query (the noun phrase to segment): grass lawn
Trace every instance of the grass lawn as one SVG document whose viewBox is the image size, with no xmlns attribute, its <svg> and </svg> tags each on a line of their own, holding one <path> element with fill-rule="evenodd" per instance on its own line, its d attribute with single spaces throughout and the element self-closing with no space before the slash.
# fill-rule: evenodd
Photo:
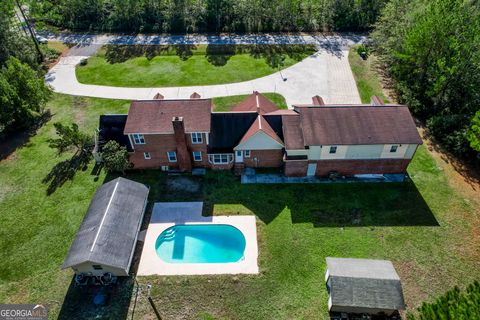
<svg viewBox="0 0 480 320">
<path fill-rule="evenodd" d="M 102 48 L 96 56 L 89 58 L 87 66 L 77 66 L 76 72 L 79 82 L 89 84 L 135 87 L 210 85 L 245 81 L 268 75 L 278 71 L 275 61 L 283 56 L 284 62 L 283 68 L 293 65 L 314 52 L 314 48 L 310 46 L 227 46 L 202 45 L 166 46 L 126 46 L 110 45 Z"/>
<path fill-rule="evenodd" d="M 362 103 L 370 103 L 371 96 L 376 95 L 383 99 L 385 103 L 390 100 L 384 94 L 376 72 L 375 71 L 376 57 L 371 53 L 366 61 L 362 59 L 357 52 L 357 46 L 351 46 L 349 53 L 349 61 L 360 95 Z"/>
<path fill-rule="evenodd" d="M 245 99 L 249 95 L 238 95 L 236 96 L 221 97 L 213 98 L 214 107 L 214 111 L 221 112 L 230 111 L 233 106 L 239 103 Z M 271 101 L 277 105 L 281 109 L 288 109 L 285 99 L 282 95 L 275 93 L 261 93 L 265 96 Z"/>
<path fill-rule="evenodd" d="M 153 319 L 154 315 L 146 297 L 145 284 L 152 283 L 152 297 L 164 319 L 327 319 L 327 294 L 323 281 L 326 256 L 335 256 L 392 259 L 401 277 L 409 309 L 416 307 L 425 299 L 431 299 L 455 285 L 463 286 L 480 277 L 479 203 L 450 187 L 445 173 L 425 147 L 420 147 L 409 169 L 413 182 L 401 184 L 275 185 L 241 185 L 237 178 L 228 173 L 210 173 L 204 177 L 167 176 L 157 171 L 147 171 L 128 174 L 127 178 L 146 183 L 151 187 L 149 211 L 154 201 L 205 201 L 206 212 L 218 215 L 253 214 L 258 217 L 259 261 L 261 273 L 255 276 L 141 277 L 137 279 L 141 288 L 135 308 L 134 319 Z M 47 139 L 54 136 L 53 121 L 77 121 L 84 130 L 91 131 L 96 127 L 99 114 L 127 112 L 128 102 L 55 95 L 49 106 L 54 118 L 45 125 L 28 142 L 0 164 L 0 239 L 0 300 L 4 303 L 45 303 L 50 306 L 51 318 L 74 319 L 101 317 L 124 320 L 132 315 L 136 289 L 130 285 L 121 286 L 106 307 L 87 310 L 80 306 L 81 294 L 69 288 L 72 278 L 71 270 L 60 271 L 60 267 L 86 211 L 95 189 L 111 177 L 102 172 L 97 176 L 92 174 L 93 163 L 47 196 L 47 186 L 41 182 L 54 166 L 69 155 L 59 157 L 47 146 Z M 199 186 L 195 192 L 172 188 L 172 180 L 185 179 Z"/>
</svg>

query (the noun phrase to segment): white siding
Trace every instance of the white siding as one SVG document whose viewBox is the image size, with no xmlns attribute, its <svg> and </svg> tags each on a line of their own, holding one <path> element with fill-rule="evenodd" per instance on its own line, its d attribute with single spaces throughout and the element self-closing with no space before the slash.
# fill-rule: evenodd
<svg viewBox="0 0 480 320">
<path fill-rule="evenodd" d="M 396 144 L 397 148 L 397 152 L 389 152 L 393 144 L 386 144 L 384 145 L 337 145 L 337 150 L 335 154 L 330 154 L 330 145 L 318 146 L 310 146 L 310 148 L 305 150 L 287 150 L 287 154 L 291 156 L 298 155 L 308 155 L 308 160 L 319 160 L 342 159 L 411 159 L 415 152 L 417 145 L 413 144 Z"/>
<path fill-rule="evenodd" d="M 282 149 L 283 145 L 273 139 L 262 131 L 259 131 L 256 133 L 246 141 L 244 143 L 240 144 L 233 149 L 235 150 L 275 150 Z"/>
<path fill-rule="evenodd" d="M 98 263 L 85 262 L 78 265 L 72 267 L 72 268 L 76 274 L 84 273 L 86 274 L 90 274 L 96 276 L 100 276 L 104 274 L 105 273 L 109 272 L 116 276 L 128 276 L 128 274 L 125 270 L 113 267 L 107 265 L 103 265 L 99 264 L 102 266 L 102 270 L 95 270 L 92 265 L 98 265 Z"/>
</svg>

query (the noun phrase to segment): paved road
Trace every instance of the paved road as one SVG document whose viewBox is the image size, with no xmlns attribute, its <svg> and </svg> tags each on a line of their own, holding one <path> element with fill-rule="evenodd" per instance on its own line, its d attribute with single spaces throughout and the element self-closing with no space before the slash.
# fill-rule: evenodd
<svg viewBox="0 0 480 320">
<path fill-rule="evenodd" d="M 187 98 L 194 92 L 198 92 L 202 97 L 209 98 L 244 94 L 248 94 L 255 90 L 262 92 L 275 92 L 285 96 L 288 105 L 310 103 L 311 97 L 318 94 L 328 103 L 360 103 L 360 99 L 348 61 L 348 48 L 354 44 L 365 40 L 362 36 L 332 36 L 328 37 L 306 36 L 274 36 L 262 35 L 221 37 L 217 36 L 196 36 L 192 37 L 176 36 L 111 36 L 103 35 L 97 36 L 63 35 L 57 36 L 45 35 L 50 38 L 78 44 L 71 52 L 69 56 L 64 57 L 50 71 L 46 76 L 46 80 L 56 92 L 74 95 L 118 99 L 150 99 L 159 91 L 166 99 Z M 121 44 L 175 44 L 188 43 L 199 44 L 204 43 L 227 44 L 249 44 L 253 43 L 274 44 L 315 43 L 319 49 L 317 53 L 290 67 L 268 76 L 249 81 L 219 85 L 180 87 L 142 88 L 129 88 L 80 84 L 76 78 L 75 67 L 81 60 L 93 54 L 101 45 L 110 43 Z"/>
</svg>

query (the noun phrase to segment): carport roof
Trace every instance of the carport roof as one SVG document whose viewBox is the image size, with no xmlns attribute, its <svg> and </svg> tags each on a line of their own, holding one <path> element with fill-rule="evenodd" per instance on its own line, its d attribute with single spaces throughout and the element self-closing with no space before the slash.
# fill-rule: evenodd
<svg viewBox="0 0 480 320">
<path fill-rule="evenodd" d="M 86 215 L 71 246 L 62 268 L 72 267 L 87 262 L 100 264 L 127 270 L 130 262 L 130 258 L 135 247 L 137 232 L 142 221 L 149 190 L 145 185 L 120 177 L 105 184 L 98 188 L 91 202 Z"/>
</svg>

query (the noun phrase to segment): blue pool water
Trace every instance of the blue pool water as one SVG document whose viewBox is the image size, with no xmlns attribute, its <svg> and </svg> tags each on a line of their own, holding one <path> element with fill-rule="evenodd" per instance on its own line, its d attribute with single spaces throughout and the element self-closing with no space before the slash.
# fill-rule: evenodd
<svg viewBox="0 0 480 320">
<path fill-rule="evenodd" d="M 245 238 L 242 232 L 236 228 L 230 225 L 218 224 L 211 224 L 207 225 L 198 224 L 194 225 L 178 225 L 167 229 L 160 234 L 156 241 L 155 247 L 158 256 L 164 261 L 168 263 L 222 263 L 237 262 L 243 258 L 246 244 Z"/>
</svg>

